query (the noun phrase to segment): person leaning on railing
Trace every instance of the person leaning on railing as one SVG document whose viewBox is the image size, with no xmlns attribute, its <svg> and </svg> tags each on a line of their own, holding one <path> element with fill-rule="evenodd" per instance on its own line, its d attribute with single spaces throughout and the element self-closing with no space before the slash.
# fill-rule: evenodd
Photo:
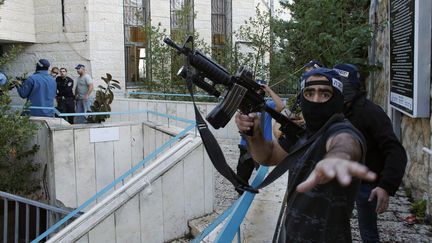
<svg viewBox="0 0 432 243">
<path fill-rule="evenodd" d="M 343 106 L 342 83 L 338 80 L 339 76 L 334 70 L 325 68 L 317 68 L 305 73 L 301 85 L 300 105 L 306 124 L 305 134 L 296 141 L 288 141 L 288 134 L 284 135 L 279 141 L 265 141 L 260 127 L 260 121 L 254 113 L 246 115 L 238 113 L 234 119 L 240 132 L 245 132 L 253 128 L 253 136 L 246 136 L 249 148 L 254 160 L 264 165 L 275 165 L 288 162 L 289 168 L 289 179 L 287 193 L 286 211 L 282 218 L 282 226 L 277 238 L 277 242 L 351 242 L 350 219 L 355 197 L 360 181 L 351 177 L 369 180 L 375 179 L 376 175 L 368 170 L 367 167 L 355 161 L 363 162 L 366 150 L 364 139 L 360 132 L 344 119 L 342 114 Z"/>
</svg>

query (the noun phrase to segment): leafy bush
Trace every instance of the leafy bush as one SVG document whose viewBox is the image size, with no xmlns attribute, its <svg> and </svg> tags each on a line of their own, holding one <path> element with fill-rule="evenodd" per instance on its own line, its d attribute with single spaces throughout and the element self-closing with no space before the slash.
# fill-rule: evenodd
<svg viewBox="0 0 432 243">
<path fill-rule="evenodd" d="M 9 96 L 6 93 L 0 96 L 0 183 L 0 191 L 4 191 L 15 194 L 26 195 L 33 193 L 40 187 L 39 185 L 40 179 L 33 176 L 33 173 L 38 170 L 38 165 L 32 164 L 32 157 L 38 150 L 38 146 L 36 145 L 28 147 L 35 134 L 37 129 L 37 125 L 29 121 L 29 116 L 22 116 L 20 111 L 13 111 L 10 106 L 11 100 Z"/>
<path fill-rule="evenodd" d="M 99 88 L 96 92 L 96 97 L 91 109 L 92 112 L 111 112 L 111 108 L 110 106 L 114 98 L 114 94 L 112 90 L 116 89 L 122 89 L 119 85 L 119 81 L 112 79 L 112 74 L 106 73 L 107 77 L 100 77 L 106 83 L 106 87 L 99 85 L 98 88 Z M 111 116 L 109 115 L 91 115 L 86 118 L 89 123 L 101 123 Z"/>
<path fill-rule="evenodd" d="M 278 80 L 283 80 L 279 86 L 297 87 L 298 82 L 303 65 L 313 59 L 319 60 L 325 65 L 330 67 L 337 63 L 351 63 L 356 64 L 362 67 L 363 71 L 368 71 L 372 69 L 368 64 L 368 46 L 372 38 L 372 29 L 369 23 L 369 7 L 370 1 L 364 0 L 329 0 L 325 1 L 321 0 L 311 0 L 305 1 L 296 0 L 281 2 L 286 9 L 290 12 L 292 18 L 288 21 L 279 21 L 273 25 L 275 34 L 281 41 L 280 50 L 273 55 L 274 61 L 279 67 L 274 67 L 272 71 L 272 77 Z"/>
</svg>

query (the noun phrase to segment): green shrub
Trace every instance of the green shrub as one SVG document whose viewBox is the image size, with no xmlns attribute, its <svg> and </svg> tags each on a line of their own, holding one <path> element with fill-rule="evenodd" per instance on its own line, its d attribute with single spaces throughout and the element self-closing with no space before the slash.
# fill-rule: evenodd
<svg viewBox="0 0 432 243">
<path fill-rule="evenodd" d="M 411 207 L 410 210 L 410 212 L 418 218 L 424 219 L 423 218 L 425 217 L 426 207 L 426 200 L 422 199 L 424 200 L 419 200 L 414 202 Z"/>
<path fill-rule="evenodd" d="M 26 195 L 34 193 L 40 186 L 40 179 L 34 177 L 34 172 L 38 170 L 38 165 L 35 165 L 32 160 L 32 156 L 38 151 L 38 145 L 29 146 L 29 145 L 37 130 L 37 125 L 29 120 L 29 116 L 22 116 L 20 110 L 16 111 L 12 110 L 10 105 L 11 99 L 6 93 L 0 96 L 0 182 L 0 191 L 5 191 L 14 194 Z"/>
</svg>

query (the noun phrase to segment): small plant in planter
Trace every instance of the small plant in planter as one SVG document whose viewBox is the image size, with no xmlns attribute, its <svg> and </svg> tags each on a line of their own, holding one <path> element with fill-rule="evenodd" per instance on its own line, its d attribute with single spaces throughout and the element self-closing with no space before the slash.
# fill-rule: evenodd
<svg viewBox="0 0 432 243">
<path fill-rule="evenodd" d="M 95 100 L 91 108 L 91 112 L 110 112 L 111 110 L 110 106 L 113 101 L 114 97 L 113 89 L 121 89 L 120 84 L 119 86 L 119 81 L 112 79 L 112 75 L 106 72 L 106 77 L 100 77 L 106 83 L 106 87 L 99 85 L 96 94 Z M 100 123 L 104 121 L 111 116 L 107 114 L 108 115 L 91 115 L 86 118 L 89 123 Z"/>
</svg>

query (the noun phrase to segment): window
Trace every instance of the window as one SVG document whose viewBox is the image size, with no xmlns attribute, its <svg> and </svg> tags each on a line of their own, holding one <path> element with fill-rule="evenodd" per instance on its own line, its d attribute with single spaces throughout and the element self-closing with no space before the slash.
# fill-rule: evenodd
<svg viewBox="0 0 432 243">
<path fill-rule="evenodd" d="M 143 82 L 149 78 L 147 70 L 148 44 L 148 35 L 145 28 L 149 23 L 149 0 L 124 0 L 124 23 L 125 47 L 126 81 L 127 87 L 143 85 Z"/>
<path fill-rule="evenodd" d="M 186 31 L 188 32 L 192 32 L 194 28 L 193 27 L 193 0 L 171 0 L 171 17 L 170 21 L 171 29 L 171 35 L 175 35 L 177 31 L 178 32 Z"/>
<path fill-rule="evenodd" d="M 223 61 L 223 50 L 230 41 L 231 27 L 231 0 L 212 0 L 211 5 L 211 10 L 212 44 L 212 49 L 213 57 L 219 62 Z"/>
</svg>

